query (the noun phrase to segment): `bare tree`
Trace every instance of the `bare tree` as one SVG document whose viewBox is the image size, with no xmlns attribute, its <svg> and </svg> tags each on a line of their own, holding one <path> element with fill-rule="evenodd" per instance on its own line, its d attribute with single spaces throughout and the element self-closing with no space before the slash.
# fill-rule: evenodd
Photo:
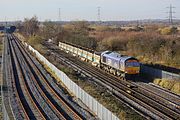
<svg viewBox="0 0 180 120">
<path fill-rule="evenodd" d="M 62 32 L 62 28 L 60 24 L 56 24 L 56 23 L 49 21 L 47 21 L 43 23 L 43 26 L 41 30 L 43 30 L 41 32 L 42 36 L 46 39 L 55 39 L 56 36 Z"/>
<path fill-rule="evenodd" d="M 30 19 L 26 18 L 25 17 L 23 24 L 23 28 L 26 35 L 30 36 L 35 35 L 35 34 L 39 29 L 39 25 L 38 18 L 35 16 Z"/>
</svg>

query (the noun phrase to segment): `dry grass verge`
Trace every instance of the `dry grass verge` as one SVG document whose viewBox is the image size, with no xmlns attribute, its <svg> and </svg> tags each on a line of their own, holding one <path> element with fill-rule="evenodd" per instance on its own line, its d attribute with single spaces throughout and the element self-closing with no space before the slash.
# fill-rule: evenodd
<svg viewBox="0 0 180 120">
<path fill-rule="evenodd" d="M 171 91 L 175 93 L 180 94 L 180 81 L 179 80 L 175 80 L 161 79 L 155 79 L 153 82 L 153 83 L 158 85 Z"/>
</svg>

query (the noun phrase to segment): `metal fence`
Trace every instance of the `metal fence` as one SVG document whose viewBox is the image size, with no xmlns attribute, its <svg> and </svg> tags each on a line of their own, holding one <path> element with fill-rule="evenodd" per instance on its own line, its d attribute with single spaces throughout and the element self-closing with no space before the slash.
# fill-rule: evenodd
<svg viewBox="0 0 180 120">
<path fill-rule="evenodd" d="M 180 75 L 178 74 L 176 74 L 169 72 L 158 69 L 157 69 L 143 65 L 141 65 L 141 72 L 151 76 L 154 78 L 159 78 L 174 79 L 178 79 L 179 80 L 180 79 Z"/>
<path fill-rule="evenodd" d="M 87 106 L 88 106 L 89 109 L 95 113 L 98 117 L 99 118 L 103 120 L 119 120 L 119 118 L 115 116 L 115 115 L 102 105 L 96 100 L 87 93 L 82 89 L 75 83 L 64 73 L 58 69 L 52 64 L 36 50 L 30 46 L 28 46 L 26 43 L 25 45 L 29 47 L 29 50 L 30 50 L 36 54 L 36 55 L 40 60 L 41 61 L 45 63 L 61 80 L 72 93 L 78 98 Z"/>
</svg>

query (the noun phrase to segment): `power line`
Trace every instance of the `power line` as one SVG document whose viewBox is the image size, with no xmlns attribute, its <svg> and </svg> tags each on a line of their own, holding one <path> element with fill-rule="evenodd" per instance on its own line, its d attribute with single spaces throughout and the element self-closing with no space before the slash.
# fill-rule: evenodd
<svg viewBox="0 0 180 120">
<path fill-rule="evenodd" d="M 166 8 L 170 9 L 168 10 L 170 11 L 166 13 L 168 13 L 168 18 L 170 26 L 171 25 L 173 25 L 173 18 L 176 18 L 172 15 L 175 13 L 173 10 L 175 7 L 170 4 L 170 6 Z"/>
<path fill-rule="evenodd" d="M 61 8 L 59 8 L 59 22 L 61 22 Z"/>
</svg>

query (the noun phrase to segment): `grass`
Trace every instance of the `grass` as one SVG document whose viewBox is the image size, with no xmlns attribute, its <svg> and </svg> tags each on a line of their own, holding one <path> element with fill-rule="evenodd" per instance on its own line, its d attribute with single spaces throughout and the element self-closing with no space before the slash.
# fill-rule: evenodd
<svg viewBox="0 0 180 120">
<path fill-rule="evenodd" d="M 0 55 L 2 55 L 3 44 L 0 42 Z"/>
<path fill-rule="evenodd" d="M 152 82 L 155 84 L 167 89 L 177 94 L 180 94 L 180 81 L 179 80 L 175 80 L 161 79 L 156 79 Z"/>
<path fill-rule="evenodd" d="M 22 42 L 26 42 L 26 38 L 22 35 L 18 33 L 14 33 Z"/>
</svg>

